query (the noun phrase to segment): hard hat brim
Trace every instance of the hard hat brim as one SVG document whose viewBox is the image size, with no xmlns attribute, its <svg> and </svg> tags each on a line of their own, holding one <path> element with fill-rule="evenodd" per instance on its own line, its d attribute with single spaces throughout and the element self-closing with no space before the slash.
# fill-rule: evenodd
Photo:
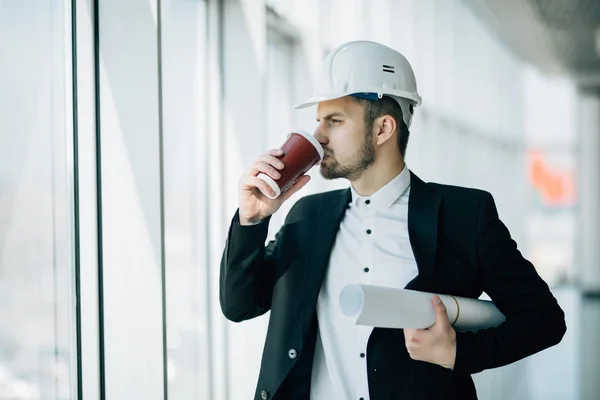
<svg viewBox="0 0 600 400">
<path fill-rule="evenodd" d="M 314 96 L 294 106 L 294 109 L 302 109 L 319 104 L 321 102 L 338 99 L 347 96 L 352 95 L 348 93 L 337 93 L 335 94 L 319 96 Z M 395 93 L 384 93 L 383 96 L 399 97 L 407 100 L 413 102 L 414 106 L 417 107 L 421 104 L 422 101 L 420 96 L 413 94 L 398 91 Z"/>
<path fill-rule="evenodd" d="M 314 96 L 294 106 L 294 109 L 302 109 L 319 104 L 321 102 L 338 99 L 349 95 L 350 94 L 344 93 L 336 93 L 338 94 L 334 94 L 325 96 Z"/>
</svg>

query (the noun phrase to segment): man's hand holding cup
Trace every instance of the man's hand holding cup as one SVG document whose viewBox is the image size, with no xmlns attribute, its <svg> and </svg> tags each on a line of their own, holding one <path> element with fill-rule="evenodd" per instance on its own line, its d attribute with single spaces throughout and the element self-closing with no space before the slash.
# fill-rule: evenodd
<svg viewBox="0 0 600 400">
<path fill-rule="evenodd" d="M 240 178 L 239 203 L 239 219 L 241 225 L 251 225 L 259 223 L 277 211 L 285 201 L 309 182 L 310 178 L 306 173 L 312 167 L 322 161 L 324 153 L 320 144 L 315 137 L 301 130 L 290 134 L 281 149 L 274 149 L 260 156 L 252 166 L 249 172 Z"/>
</svg>

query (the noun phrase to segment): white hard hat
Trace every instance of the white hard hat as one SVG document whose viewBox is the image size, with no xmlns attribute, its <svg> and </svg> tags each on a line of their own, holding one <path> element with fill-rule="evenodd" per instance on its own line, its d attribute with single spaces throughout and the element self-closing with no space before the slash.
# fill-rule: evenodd
<svg viewBox="0 0 600 400">
<path fill-rule="evenodd" d="M 416 80 L 411 66 L 406 58 L 398 52 L 388 47 L 378 43 L 369 41 L 352 41 L 339 46 L 328 54 L 324 61 L 323 69 L 311 98 L 297 105 L 296 109 L 308 107 L 323 101 L 331 100 L 351 95 L 358 97 L 378 99 L 387 96 L 394 98 L 402 107 L 404 123 L 409 127 L 412 119 L 413 107 L 421 105 L 421 98 L 417 91 Z"/>
</svg>

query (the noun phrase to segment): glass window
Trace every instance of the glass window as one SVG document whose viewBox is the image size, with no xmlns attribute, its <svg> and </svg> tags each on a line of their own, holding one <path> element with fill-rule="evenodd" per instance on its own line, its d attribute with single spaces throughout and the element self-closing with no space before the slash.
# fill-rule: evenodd
<svg viewBox="0 0 600 400">
<path fill-rule="evenodd" d="M 162 24 L 163 124 L 166 289 L 168 391 L 170 400 L 204 399 L 209 397 L 208 317 L 207 290 L 208 247 L 206 203 L 207 199 L 205 163 L 207 147 L 204 143 L 206 128 L 206 74 L 207 54 L 206 41 L 207 3 L 201 1 L 167 0 L 161 2 Z"/>
<path fill-rule="evenodd" d="M 73 284 L 74 280 L 72 139 L 69 135 L 72 124 L 72 104 L 69 104 L 71 81 L 67 74 L 67 65 L 71 50 L 67 35 L 70 24 L 66 17 L 70 14 L 70 1 L 55 0 L 39 2 L 38 0 L 0 2 L 0 183 L 0 399 L 76 399 L 76 351 Z"/>
<path fill-rule="evenodd" d="M 293 39 L 270 28 L 267 33 L 267 74 L 266 85 L 267 89 L 266 98 L 266 124 L 267 128 L 264 149 L 278 148 L 284 143 L 289 132 L 296 129 L 294 118 L 294 82 L 295 82 L 293 57 L 294 51 L 294 43 Z M 272 216 L 269 228 L 269 239 L 273 237 L 283 223 L 286 215 L 293 204 L 293 200 L 284 203 L 279 211 Z"/>
</svg>

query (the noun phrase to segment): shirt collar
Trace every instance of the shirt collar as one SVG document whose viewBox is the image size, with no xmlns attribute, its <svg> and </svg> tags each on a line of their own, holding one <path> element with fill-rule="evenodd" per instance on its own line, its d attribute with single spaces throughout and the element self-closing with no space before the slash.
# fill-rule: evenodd
<svg viewBox="0 0 600 400">
<path fill-rule="evenodd" d="M 410 172 L 405 162 L 404 168 L 399 175 L 398 175 L 371 196 L 361 196 L 351 184 L 352 204 L 355 206 L 368 200 L 375 208 L 384 207 L 388 208 L 397 201 L 396 200 L 404 194 L 410 185 Z"/>
</svg>

